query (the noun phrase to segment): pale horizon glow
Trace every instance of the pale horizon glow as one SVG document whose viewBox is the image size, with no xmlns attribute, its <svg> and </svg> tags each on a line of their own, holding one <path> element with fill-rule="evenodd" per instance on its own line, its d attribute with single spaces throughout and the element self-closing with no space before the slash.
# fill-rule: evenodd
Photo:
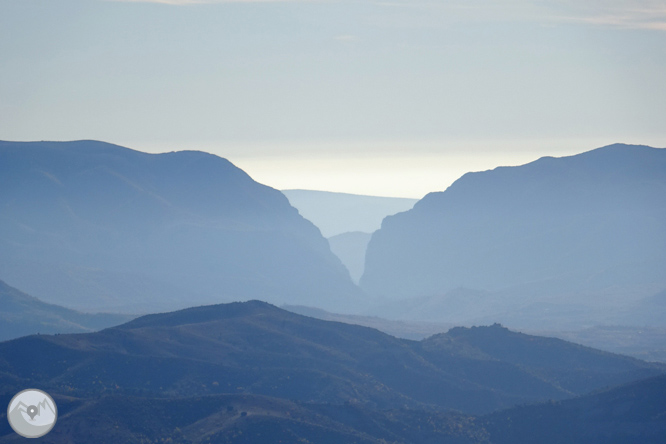
<svg viewBox="0 0 666 444">
<path fill-rule="evenodd" d="M 467 172 L 483 171 L 505 166 L 520 166 L 545 156 L 560 157 L 573 155 L 615 143 L 643 144 L 660 148 L 659 140 L 643 140 L 636 143 L 625 140 L 609 140 L 601 138 L 556 140 L 421 142 L 411 143 L 381 142 L 356 142 L 319 144 L 318 149 L 313 150 L 313 144 L 262 144 L 219 146 L 208 144 L 189 146 L 158 146 L 131 144 L 127 147 L 153 153 L 187 150 L 205 151 L 227 159 L 250 175 L 255 181 L 279 190 L 302 189 L 376 196 L 414 198 L 419 199 L 431 192 L 442 191 Z"/>
</svg>

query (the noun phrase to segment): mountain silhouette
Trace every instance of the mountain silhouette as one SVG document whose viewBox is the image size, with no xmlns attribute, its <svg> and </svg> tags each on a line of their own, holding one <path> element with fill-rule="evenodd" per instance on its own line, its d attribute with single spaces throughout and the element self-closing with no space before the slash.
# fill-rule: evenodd
<svg viewBox="0 0 666 444">
<path fill-rule="evenodd" d="M 617 144 L 573 156 L 559 158 L 545 157 L 525 165 L 466 174 L 444 191 L 428 194 L 409 211 L 387 217 L 368 245 L 365 270 L 359 284 L 369 293 L 389 299 L 405 300 L 417 297 L 439 298 L 461 288 L 492 293 L 483 307 L 492 306 L 496 318 L 513 325 L 555 325 L 560 319 L 580 326 L 608 322 L 627 309 L 628 304 L 666 289 L 666 164 L 666 149 Z M 488 318 L 478 311 L 467 316 L 466 321 L 485 322 Z M 446 319 L 450 322 L 463 322 L 459 319 Z"/>
<path fill-rule="evenodd" d="M 350 310 L 361 297 L 360 292 L 317 228 L 299 215 L 280 191 L 257 183 L 227 160 L 207 153 L 190 151 L 148 154 L 97 141 L 0 143 L 0 277 L 45 301 L 85 311 L 151 312 L 207 303 L 258 298 L 279 303 L 307 303 L 341 311 Z"/>
<path fill-rule="evenodd" d="M 132 316 L 115 314 L 86 314 L 55 305 L 45 303 L 10 286 L 0 280 L 0 341 L 6 340 L 37 333 L 49 334 L 58 333 L 78 333 L 89 332 L 120 324 L 129 320 Z"/>
<path fill-rule="evenodd" d="M 664 366 L 595 350 L 551 338 L 541 338 L 512 332 L 500 326 L 457 329 L 420 341 L 401 340 L 367 327 L 319 320 L 291 313 L 259 301 L 192 308 L 169 313 L 143 316 L 120 326 L 89 334 L 25 337 L 0 344 L 0 387 L 39 385 L 52 394 L 86 397 L 107 393 L 148 396 L 199 396 L 215 394 L 238 394 L 259 395 L 305 402 L 337 404 L 353 401 L 384 409 L 403 407 L 453 409 L 469 413 L 482 413 L 522 403 L 551 399 L 563 399 L 592 390 L 658 374 L 664 370 Z"/>
</svg>

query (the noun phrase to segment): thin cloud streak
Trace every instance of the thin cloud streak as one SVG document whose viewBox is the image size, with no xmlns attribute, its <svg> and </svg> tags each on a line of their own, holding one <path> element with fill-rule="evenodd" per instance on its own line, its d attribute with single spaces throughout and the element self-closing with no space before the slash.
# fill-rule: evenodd
<svg viewBox="0 0 666 444">
<path fill-rule="evenodd" d="M 153 3 L 178 6 L 180 6 L 214 4 L 233 3 L 291 3 L 304 2 L 311 3 L 324 2 L 321 0 L 104 0 L 110 2 L 135 3 Z"/>
<path fill-rule="evenodd" d="M 369 1 L 376 6 L 396 7 L 410 7 L 445 10 L 466 19 L 515 20 L 524 21 L 575 22 L 598 26 L 605 26 L 629 29 L 640 29 L 666 31 L 666 8 L 661 1 L 647 0 L 611 0 L 599 1 L 591 0 L 584 2 L 565 0 L 531 0 L 526 2 L 513 0 L 487 0 L 445 1 L 400 0 L 378 1 Z M 341 2 L 334 0 L 104 0 L 106 1 L 132 3 L 153 3 L 178 6 L 233 3 L 320 3 Z"/>
<path fill-rule="evenodd" d="M 666 7 L 662 1 L 646 0 L 589 0 L 585 2 L 566 0 L 530 0 L 526 1 L 508 0 L 458 0 L 448 1 L 380 0 L 372 2 L 378 6 L 437 10 L 453 18 L 478 21 L 531 21 L 556 23 L 571 22 L 627 29 L 666 30 Z"/>
<path fill-rule="evenodd" d="M 649 30 L 666 31 L 666 17 L 663 21 L 645 20 L 638 20 L 634 17 L 628 16 L 600 16 L 596 17 L 589 17 L 585 18 L 575 17 L 562 17 L 563 20 L 574 22 L 581 22 L 593 25 L 606 26 L 628 29 L 640 29 Z"/>
<path fill-rule="evenodd" d="M 593 1 L 585 3 L 560 0 L 558 7 L 561 15 L 555 18 L 563 21 L 580 22 L 600 26 L 614 27 L 627 29 L 666 30 L 666 6 L 662 1 L 646 0 L 639 1 L 619 0 Z"/>
</svg>

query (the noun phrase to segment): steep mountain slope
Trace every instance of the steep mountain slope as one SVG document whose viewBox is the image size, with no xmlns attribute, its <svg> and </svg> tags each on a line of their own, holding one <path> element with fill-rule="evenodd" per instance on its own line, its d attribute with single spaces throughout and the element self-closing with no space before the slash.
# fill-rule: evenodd
<svg viewBox="0 0 666 444">
<path fill-rule="evenodd" d="M 86 314 L 51 304 L 47 304 L 8 285 L 0 280 L 0 341 L 3 341 L 37 333 L 45 334 L 62 333 L 80 333 L 89 332 L 124 323 L 131 319 L 129 315 L 106 314 Z"/>
<path fill-rule="evenodd" d="M 345 311 L 350 309 L 361 294 L 316 227 L 300 216 L 279 191 L 257 183 L 227 160 L 201 152 L 174 152 L 162 154 L 148 154 L 101 142 L 80 141 L 76 142 L 0 143 L 0 276 L 45 301 L 85 310 L 156 311 L 214 302 L 258 298 L 277 302 L 306 303 Z"/>
<path fill-rule="evenodd" d="M 96 396 L 103 393 L 176 397 L 218 394 L 253 394 L 307 402 L 338 404 L 355 402 L 381 409 L 403 408 L 451 408 L 470 413 L 481 413 L 526 402 L 565 398 L 609 385 L 659 374 L 665 367 L 598 351 L 559 340 L 534 337 L 513 333 L 499 326 L 459 329 L 419 342 L 397 339 L 369 328 L 314 319 L 287 312 L 262 302 L 252 302 L 193 308 L 171 313 L 144 316 L 121 326 L 86 335 L 31 336 L 0 344 L 0 393 L 10 393 L 24 386 L 38 386 L 53 393 L 79 397 Z M 525 355 L 537 355 L 534 360 Z"/>
<path fill-rule="evenodd" d="M 627 444 L 631 443 L 652 444 L 660 444 L 666 442 L 666 376 L 659 376 L 575 399 L 532 406 L 523 406 L 489 415 L 481 423 L 488 431 L 492 442 L 498 444 L 528 444 L 532 443 L 555 444 Z"/>
<path fill-rule="evenodd" d="M 321 231 L 324 236 L 328 238 L 342 233 L 359 231 L 370 233 L 380 228 L 382 220 L 387 216 L 411 209 L 418 199 L 358 195 L 354 194 L 309 190 L 282 190 L 283 194 L 287 197 L 292 205 L 299 210 L 300 214 L 315 224 Z"/>
<path fill-rule="evenodd" d="M 566 316 L 579 309 L 581 319 L 593 317 L 600 306 L 620 309 L 624 303 L 652 295 L 666 287 L 666 181 L 666 150 L 642 146 L 612 145 L 575 156 L 560 158 L 547 157 L 519 167 L 502 167 L 489 171 L 466 174 L 445 191 L 427 195 L 409 211 L 385 218 L 380 230 L 374 233 L 367 250 L 365 271 L 360 286 L 370 293 L 396 299 L 438 296 L 459 288 L 496 292 L 500 302 L 495 312 L 517 313 L 523 319 L 551 310 L 552 318 Z M 561 308 L 557 304 L 569 304 L 575 309 Z"/>
</svg>

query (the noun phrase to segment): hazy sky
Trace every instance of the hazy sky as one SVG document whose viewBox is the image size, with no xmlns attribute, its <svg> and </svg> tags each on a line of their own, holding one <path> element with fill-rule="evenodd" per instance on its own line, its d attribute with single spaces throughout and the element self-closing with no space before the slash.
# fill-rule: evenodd
<svg viewBox="0 0 666 444">
<path fill-rule="evenodd" d="M 260 181 L 278 188 L 309 188 L 383 195 L 420 197 L 428 191 L 442 190 L 465 171 L 526 162 L 543 155 L 568 155 L 618 141 L 666 147 L 666 1 L 621 0 L 309 1 L 220 1 L 0 0 L 0 140 L 57 140 L 98 139 L 152 152 L 199 148 L 226 157 Z"/>
</svg>

